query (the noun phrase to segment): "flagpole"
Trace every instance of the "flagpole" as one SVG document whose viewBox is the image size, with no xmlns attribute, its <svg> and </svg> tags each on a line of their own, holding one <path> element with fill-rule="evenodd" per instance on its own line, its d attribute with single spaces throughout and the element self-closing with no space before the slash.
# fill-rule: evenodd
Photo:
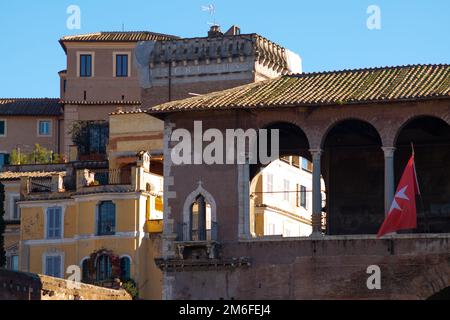
<svg viewBox="0 0 450 320">
<path fill-rule="evenodd" d="M 418 181 L 416 166 L 415 161 L 415 151 L 413 142 L 411 141 L 412 154 L 413 158 L 414 171 L 416 182 L 417 187 L 417 191 L 418 191 L 424 217 L 425 223 L 425 230 L 428 234 L 429 231 L 429 228 L 428 217 L 427 217 L 423 199 L 420 189 Z"/>
</svg>

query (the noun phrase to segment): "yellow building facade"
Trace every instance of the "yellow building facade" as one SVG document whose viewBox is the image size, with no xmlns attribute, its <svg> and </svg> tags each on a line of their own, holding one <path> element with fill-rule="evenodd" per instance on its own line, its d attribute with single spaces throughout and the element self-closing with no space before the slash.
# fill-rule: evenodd
<svg viewBox="0 0 450 320">
<path fill-rule="evenodd" d="M 21 222 L 19 248 L 19 270 L 68 279 L 75 272 L 79 272 L 82 281 L 104 286 L 116 286 L 114 279 L 119 279 L 124 283 L 134 282 L 139 292 L 139 297 L 145 299 L 161 299 L 162 274 L 155 264 L 153 259 L 159 256 L 161 244 L 160 236 L 162 231 L 162 195 L 163 187 L 162 176 L 152 173 L 150 167 L 150 157 L 148 153 L 140 153 L 132 165 L 128 164 L 125 170 L 118 169 L 104 170 L 76 170 L 76 190 L 66 190 L 64 184 L 68 177 L 57 173 L 49 179 L 22 178 L 20 185 L 21 199 L 18 204 L 21 212 Z M 37 192 L 33 189 L 35 185 L 49 186 L 49 192 Z"/>
</svg>

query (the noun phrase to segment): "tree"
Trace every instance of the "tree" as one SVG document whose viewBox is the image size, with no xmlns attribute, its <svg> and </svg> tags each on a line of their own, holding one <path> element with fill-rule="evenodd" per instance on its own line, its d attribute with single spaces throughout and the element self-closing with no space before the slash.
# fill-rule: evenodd
<svg viewBox="0 0 450 320">
<path fill-rule="evenodd" d="M 14 149 L 11 153 L 10 159 L 10 163 L 14 165 L 35 164 L 43 164 L 60 163 L 61 159 L 61 156 L 57 154 L 52 151 L 45 148 L 38 144 L 36 144 L 33 151 L 29 153 L 22 152 L 18 149 Z"/>
<path fill-rule="evenodd" d="M 4 246 L 4 237 L 5 227 L 4 212 L 5 214 L 4 207 L 4 187 L 2 183 L 0 181 L 0 267 L 2 267 L 6 265 L 6 254 Z"/>
</svg>

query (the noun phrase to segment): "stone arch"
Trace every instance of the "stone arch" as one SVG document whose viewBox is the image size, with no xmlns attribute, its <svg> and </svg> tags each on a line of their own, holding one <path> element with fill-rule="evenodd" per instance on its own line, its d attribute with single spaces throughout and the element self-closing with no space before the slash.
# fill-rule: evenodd
<svg viewBox="0 0 450 320">
<path fill-rule="evenodd" d="M 431 113 L 423 113 L 419 114 L 416 114 L 410 115 L 401 121 L 398 126 L 392 138 L 392 146 L 395 146 L 397 142 L 399 136 L 405 127 L 412 122 L 418 119 L 423 118 L 427 118 L 427 117 L 436 119 L 445 122 L 450 126 L 450 117 L 443 117 L 440 115 L 435 114 Z"/>
<path fill-rule="evenodd" d="M 450 287 L 450 270 L 448 265 L 443 256 L 443 262 L 433 265 L 427 265 L 427 266 L 423 273 L 415 277 L 410 283 L 410 290 L 416 292 L 418 299 L 428 299 L 449 287 Z"/>
<path fill-rule="evenodd" d="M 312 206 L 308 200 L 312 200 L 312 178 L 307 176 L 306 170 L 301 170 L 304 159 L 312 160 L 309 140 L 303 128 L 294 121 L 294 117 L 291 113 L 288 119 L 281 121 L 278 115 L 271 120 L 261 124 L 260 129 L 280 129 L 279 150 L 279 157 L 270 159 L 270 163 L 252 163 L 249 167 L 249 174 L 244 178 L 249 187 L 246 191 L 245 211 L 240 217 L 246 231 L 249 230 L 249 237 L 263 237 L 267 235 L 281 234 L 285 237 L 293 237 L 310 233 L 311 226 L 308 220 L 311 216 Z M 300 206 L 300 198 L 307 204 Z M 304 190 L 307 186 L 308 191 Z M 307 196 L 303 195 L 308 192 Z"/>
<path fill-rule="evenodd" d="M 332 130 L 340 124 L 346 121 L 358 121 L 366 123 L 373 127 L 378 134 L 382 143 L 382 146 L 385 145 L 383 137 L 385 136 L 383 127 L 379 127 L 376 121 L 371 121 L 373 120 L 357 115 L 345 115 L 347 116 L 337 117 L 331 120 L 328 125 L 323 127 L 323 131 L 320 132 L 320 149 L 322 149 L 329 134 Z"/>
<path fill-rule="evenodd" d="M 425 114 L 419 115 L 417 114 L 409 117 L 402 124 L 397 133 L 395 140 L 395 154 L 394 159 L 395 185 L 399 182 L 404 168 L 412 153 L 411 143 L 414 143 L 415 157 L 415 167 L 421 192 L 417 202 L 417 228 L 414 229 L 413 233 L 448 233 L 450 229 L 450 173 L 444 165 L 450 161 L 450 125 L 443 119 L 434 115 Z"/>
<path fill-rule="evenodd" d="M 295 113 L 287 112 L 277 112 L 276 116 L 270 117 L 270 120 L 257 121 L 257 128 L 264 129 L 279 123 L 285 123 L 294 126 L 298 128 L 303 132 L 307 139 L 309 146 L 312 148 L 314 145 L 315 138 L 317 135 L 315 131 L 312 127 L 308 125 L 306 121 L 301 121 Z"/>
<path fill-rule="evenodd" d="M 277 120 L 268 121 L 262 124 L 259 128 L 262 129 L 277 129 L 281 130 L 279 140 L 279 156 L 281 157 L 287 155 L 298 155 L 311 160 L 311 155 L 309 151 L 310 147 L 308 138 L 304 130 L 294 121 L 287 121 L 276 119 Z M 257 174 L 260 169 L 268 165 L 269 164 L 263 165 L 258 162 L 258 164 L 252 164 L 250 170 L 250 181 Z M 259 151 L 259 137 L 258 139 L 258 153 Z"/>
<path fill-rule="evenodd" d="M 327 189 L 327 193 L 325 209 L 326 215 L 326 233 L 330 235 L 363 234 L 375 234 L 383 221 L 384 217 L 384 157 L 382 149 L 382 139 L 377 129 L 371 123 L 359 118 L 345 118 L 328 127 L 322 143 L 323 153 L 321 170 Z"/>
<path fill-rule="evenodd" d="M 194 203 L 198 196 L 202 195 L 211 207 L 211 221 L 213 225 L 217 223 L 217 208 L 216 203 L 214 198 L 203 186 L 202 182 L 199 180 L 197 189 L 190 193 L 185 200 L 183 207 L 183 240 L 187 241 L 190 240 L 190 228 L 189 230 L 191 215 L 191 207 L 193 203 Z"/>
</svg>

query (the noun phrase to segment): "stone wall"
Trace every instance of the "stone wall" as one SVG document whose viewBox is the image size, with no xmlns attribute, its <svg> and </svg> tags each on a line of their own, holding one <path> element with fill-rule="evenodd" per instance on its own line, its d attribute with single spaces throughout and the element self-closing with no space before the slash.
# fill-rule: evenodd
<svg viewBox="0 0 450 320">
<path fill-rule="evenodd" d="M 330 237 L 325 240 L 297 239 L 261 240 L 244 241 L 237 244 L 224 244 L 222 248 L 222 257 L 240 259 L 248 257 L 251 266 L 233 266 L 223 267 L 216 261 L 211 261 L 209 268 L 204 260 L 202 267 L 189 267 L 189 262 L 185 261 L 184 268 L 178 268 L 174 271 L 166 272 L 166 277 L 173 277 L 172 285 L 173 299 L 252 299 L 286 299 L 290 300 L 319 299 L 426 299 L 450 285 L 450 268 L 449 235 L 431 235 L 415 238 L 402 235 L 395 239 L 378 240 L 373 236 Z M 368 290 L 367 283 L 369 276 L 366 269 L 372 265 L 380 266 L 381 290 Z"/>
<path fill-rule="evenodd" d="M 131 300 L 131 296 L 124 290 L 115 290 L 83 284 L 79 284 L 78 288 L 71 287 L 72 283 L 63 279 L 59 279 L 41 275 L 9 271 L 9 270 L 0 269 L 0 300 Z"/>
</svg>

